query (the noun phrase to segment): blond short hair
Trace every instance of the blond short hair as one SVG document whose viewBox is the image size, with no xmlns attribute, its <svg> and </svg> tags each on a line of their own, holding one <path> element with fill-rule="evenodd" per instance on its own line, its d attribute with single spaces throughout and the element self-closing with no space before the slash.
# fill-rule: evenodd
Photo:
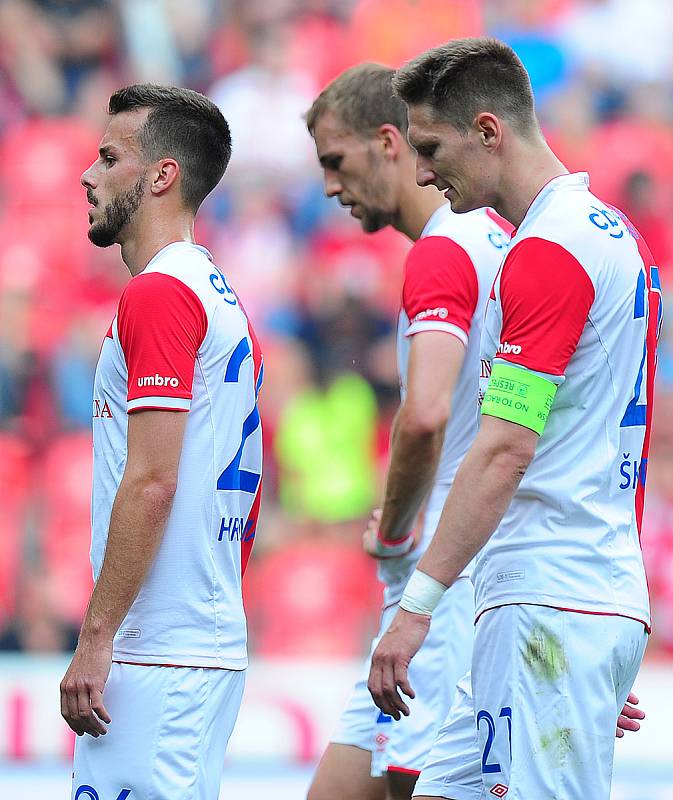
<svg viewBox="0 0 673 800">
<path fill-rule="evenodd" d="M 372 136 L 384 123 L 393 125 L 406 135 L 408 125 L 406 105 L 394 92 L 392 87 L 395 71 L 383 65 L 372 63 L 364 63 L 348 69 L 335 78 L 318 96 L 304 117 L 309 131 L 313 135 L 318 121 L 326 112 L 331 111 L 353 132 L 363 137 Z"/>
</svg>

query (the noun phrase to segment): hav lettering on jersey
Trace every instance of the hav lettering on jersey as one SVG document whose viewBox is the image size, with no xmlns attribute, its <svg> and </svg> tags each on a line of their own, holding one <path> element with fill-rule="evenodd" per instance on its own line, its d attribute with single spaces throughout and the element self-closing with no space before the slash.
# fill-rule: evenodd
<svg viewBox="0 0 673 800">
<path fill-rule="evenodd" d="M 243 517 L 237 516 L 223 517 L 222 516 L 217 540 L 221 542 L 225 539 L 230 542 L 250 542 L 254 537 L 255 533 L 254 524 L 254 520 L 249 520 L 246 526 Z"/>
</svg>

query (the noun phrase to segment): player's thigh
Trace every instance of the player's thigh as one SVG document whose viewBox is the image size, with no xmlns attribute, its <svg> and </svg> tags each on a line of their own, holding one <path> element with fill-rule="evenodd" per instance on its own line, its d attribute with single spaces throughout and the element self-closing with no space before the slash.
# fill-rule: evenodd
<svg viewBox="0 0 673 800">
<path fill-rule="evenodd" d="M 609 800 L 614 748 L 614 731 L 622 700 L 633 682 L 647 639 L 642 624 L 626 618 L 565 612 L 542 606 L 512 604 L 486 612 L 477 623 L 473 662 L 472 681 L 482 776 L 486 795 L 507 796 L 508 800 L 528 800 L 532 797 L 562 797 L 566 800 Z"/>
<path fill-rule="evenodd" d="M 409 800 L 412 796 L 419 775 L 415 772 L 388 771 L 386 776 L 387 788 L 386 800 Z"/>
<path fill-rule="evenodd" d="M 455 800 L 481 800 L 483 788 L 481 770 L 481 758 L 476 730 L 470 676 L 469 671 L 457 684 L 452 704 L 445 721 L 440 727 L 432 747 L 414 787 L 413 795 L 415 799 L 428 797 Z"/>
<path fill-rule="evenodd" d="M 104 694 L 104 701 L 112 720 L 106 735 L 98 738 L 80 737 L 76 741 L 73 774 L 73 798 L 118 797 L 123 790 L 130 790 L 129 797 L 181 797 L 181 790 L 190 791 L 195 800 L 214 800 L 218 797 L 224 754 L 241 702 L 245 673 L 226 670 L 147 666 L 113 663 Z"/>
<path fill-rule="evenodd" d="M 444 595 L 434 614 L 428 635 L 409 665 L 409 680 L 416 694 L 415 698 L 407 700 L 411 714 L 391 723 L 387 748 L 388 770 L 394 780 L 395 774 L 400 774 L 403 782 L 410 772 L 420 773 L 436 738 L 437 733 L 451 706 L 458 681 L 470 670 L 474 632 L 474 598 L 472 582 L 462 577 Z"/>
<path fill-rule="evenodd" d="M 307 800 L 385 800 L 385 785 L 383 777 L 371 777 L 371 752 L 356 746 L 330 742 L 323 754 L 308 792 Z"/>
</svg>

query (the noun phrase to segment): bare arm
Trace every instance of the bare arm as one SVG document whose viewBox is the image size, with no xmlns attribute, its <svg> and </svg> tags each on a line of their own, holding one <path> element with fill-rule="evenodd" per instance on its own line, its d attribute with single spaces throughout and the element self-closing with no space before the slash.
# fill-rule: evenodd
<svg viewBox="0 0 673 800">
<path fill-rule="evenodd" d="M 451 586 L 463 569 L 489 539 L 503 517 L 534 454 L 538 438 L 537 434 L 525 427 L 494 417 L 482 416 L 480 430 L 457 473 L 432 542 L 418 564 L 418 569 L 446 586 Z M 415 696 L 407 678 L 408 664 L 423 642 L 430 624 L 430 617 L 400 609 L 373 655 L 369 681 L 369 689 L 378 707 L 396 719 L 410 711 L 398 693 L 397 686 L 409 697 Z"/>
<path fill-rule="evenodd" d="M 480 430 L 459 469 L 444 507 L 437 530 L 431 543 L 418 565 L 419 569 L 447 586 L 452 584 L 464 568 L 486 543 L 502 519 L 534 454 L 539 436 L 526 427 L 491 416 L 482 416 Z"/>
<path fill-rule="evenodd" d="M 385 489 L 382 516 L 379 526 L 381 538 L 390 541 L 404 538 L 412 528 L 417 514 L 433 483 L 442 449 L 445 428 L 451 412 L 452 397 L 464 358 L 465 348 L 461 341 L 452 335 L 441 331 L 428 331 L 412 336 L 409 359 L 406 396 L 397 415 L 394 427 L 390 460 Z"/>
<path fill-rule="evenodd" d="M 399 542 L 398 551 L 404 552 L 414 545 L 413 539 L 407 545 L 402 541 L 410 535 L 419 511 L 434 481 L 444 439 L 445 428 L 451 413 L 452 397 L 464 358 L 464 344 L 453 335 L 443 331 L 425 331 L 412 336 L 409 355 L 406 396 L 397 415 L 393 430 L 390 461 L 385 486 L 383 508 L 374 510 L 363 538 L 364 549 L 375 558 L 388 557 L 387 548 Z"/>
<path fill-rule="evenodd" d="M 145 410 L 128 416 L 128 456 L 125 471 L 113 505 L 106 549 L 102 567 L 90 600 L 73 660 L 61 684 L 61 706 L 63 716 L 76 733 L 98 735 L 106 730 L 96 715 L 106 722 L 110 721 L 102 702 L 102 694 L 110 667 L 113 638 L 136 597 L 152 564 L 161 541 L 176 489 L 178 468 L 187 414 L 183 412 Z"/>
</svg>

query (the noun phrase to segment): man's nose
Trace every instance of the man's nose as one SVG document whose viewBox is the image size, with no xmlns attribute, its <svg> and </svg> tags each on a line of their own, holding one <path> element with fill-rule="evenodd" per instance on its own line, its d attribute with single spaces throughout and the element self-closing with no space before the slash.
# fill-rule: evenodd
<svg viewBox="0 0 673 800">
<path fill-rule="evenodd" d="M 416 167 L 416 181 L 419 186 L 427 186 L 433 183 L 436 178 L 436 174 L 429 166 L 426 159 L 417 158 Z"/>
<path fill-rule="evenodd" d="M 81 185 L 87 188 L 95 188 L 96 182 L 93 173 L 93 163 L 81 176 L 80 181 Z"/>
<path fill-rule="evenodd" d="M 338 196 L 343 190 L 342 185 L 336 173 L 326 170 L 324 174 L 324 189 L 326 196 L 330 197 Z"/>
</svg>

